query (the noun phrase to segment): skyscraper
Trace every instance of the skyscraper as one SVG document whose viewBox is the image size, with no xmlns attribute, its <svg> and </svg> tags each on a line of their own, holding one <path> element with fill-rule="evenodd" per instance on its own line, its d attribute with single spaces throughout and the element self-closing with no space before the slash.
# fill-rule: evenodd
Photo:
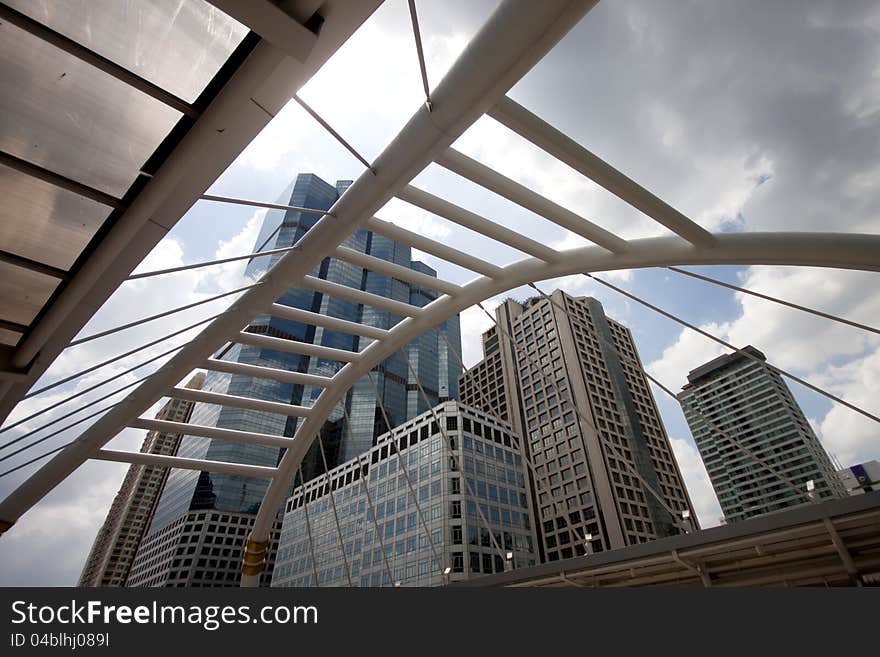
<svg viewBox="0 0 880 657">
<path fill-rule="evenodd" d="M 843 497 L 846 492 L 832 464 L 793 396 L 780 375 L 764 365 L 765 355 L 751 345 L 742 349 L 759 360 L 737 353 L 717 357 L 688 373 L 688 383 L 678 396 L 727 522 L 734 522 L 810 502 L 809 491 L 816 500 Z M 808 481 L 815 489 L 807 491 Z"/>
<path fill-rule="evenodd" d="M 165 467 L 146 465 L 131 465 L 113 502 L 104 523 L 99 531 L 83 569 L 78 586 L 94 587 L 103 586 L 117 587 L 125 585 L 137 550 L 151 520 L 169 469 Z M 151 429 L 147 434 L 140 451 L 145 454 L 176 455 L 181 435 Z M 193 405 L 190 401 L 172 399 L 167 402 L 156 416 L 157 421 L 188 422 Z M 185 386 L 201 390 L 205 377 L 204 373 L 199 372 Z"/>
<path fill-rule="evenodd" d="M 347 586 L 350 578 L 352 586 L 431 586 L 535 564 L 533 533 L 518 445 L 520 440 L 508 423 L 450 400 L 386 433 L 369 452 L 330 471 L 328 480 L 322 477 L 297 488 L 287 503 L 272 586 Z"/>
<path fill-rule="evenodd" d="M 238 583 L 240 548 L 269 483 L 264 479 L 206 472 L 175 470 L 170 476 L 139 558 L 133 583 L 140 585 L 233 585 Z M 329 469 L 371 449 L 376 438 L 388 429 L 379 406 L 375 386 L 393 427 L 426 408 L 411 399 L 409 368 L 402 352 L 387 359 L 353 387 L 327 420 L 321 434 Z M 336 258 L 325 258 L 300 287 L 291 288 L 278 300 L 278 304 L 388 330 L 402 318 L 384 309 L 369 307 L 331 294 L 333 285 L 346 286 L 419 307 L 431 301 L 437 293 Z M 218 356 L 225 360 L 331 377 L 345 364 L 331 359 L 282 352 L 265 345 L 265 335 L 350 351 L 362 351 L 372 339 L 271 315 L 261 315 L 246 328 L 246 335 Z M 445 354 L 448 341 L 457 349 L 460 339 L 457 316 L 443 325 L 446 340 L 437 331 L 427 334 L 405 348 L 432 404 L 456 395 L 458 369 Z M 209 371 L 205 384 L 205 390 L 311 407 L 323 389 L 242 375 Z M 194 424 L 292 437 L 302 419 L 263 412 L 197 403 L 191 416 Z M 275 467 L 283 454 L 282 448 L 187 436 L 183 438 L 179 455 L 184 456 Z M 254 251 L 281 249 L 295 244 L 320 218 L 319 214 L 289 210 L 270 210 L 265 216 Z M 345 240 L 342 247 L 434 276 L 434 270 L 411 259 L 411 248 L 368 230 L 358 230 Z M 278 203 L 327 211 L 351 183 L 343 180 L 331 185 L 312 174 L 300 174 L 283 194 Z M 317 440 L 302 462 L 303 477 L 307 481 L 325 471 Z M 213 529 L 204 551 L 191 545 L 181 555 L 176 547 L 182 525 L 201 537 Z M 283 253 L 254 257 L 245 270 L 246 280 L 257 280 Z M 272 541 L 263 583 L 269 583 L 280 517 Z M 225 528 L 242 537 L 230 543 L 221 530 Z M 218 538 L 224 547 L 215 547 Z"/>
<path fill-rule="evenodd" d="M 573 297 L 557 289 L 548 299 L 536 297 L 520 303 L 509 299 L 494 311 L 498 324 L 483 335 L 484 360 L 467 371 L 459 381 L 462 402 L 511 422 L 516 432 L 523 434 L 523 454 L 534 466 L 530 492 L 538 533 L 541 558 L 550 561 L 631 545 L 682 532 L 682 511 L 693 518 L 691 504 L 629 329 L 605 316 L 601 303 L 590 297 Z M 646 484 L 663 498 L 662 505 L 648 489 Z"/>
</svg>

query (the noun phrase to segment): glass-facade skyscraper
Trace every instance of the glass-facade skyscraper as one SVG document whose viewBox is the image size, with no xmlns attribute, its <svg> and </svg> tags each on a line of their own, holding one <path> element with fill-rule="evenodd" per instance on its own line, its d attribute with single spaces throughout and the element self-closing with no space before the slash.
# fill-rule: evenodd
<svg viewBox="0 0 880 657">
<path fill-rule="evenodd" d="M 453 401 L 442 403 L 384 435 L 369 452 L 330 471 L 328 480 L 322 477 L 298 488 L 287 502 L 272 585 L 276 587 L 327 586 L 433 586 L 535 564 L 534 535 L 519 447 L 520 437 L 514 433 L 510 424 Z"/>
<path fill-rule="evenodd" d="M 170 474 L 144 545 L 144 558 L 163 559 L 150 539 L 190 512 L 205 510 L 254 515 L 268 486 L 268 480 L 227 474 L 175 470 Z M 371 449 L 376 438 L 387 430 L 372 382 L 365 376 L 352 387 L 338 406 L 321 431 L 330 469 Z M 407 352 L 432 405 L 457 396 L 458 360 L 448 354 L 449 345 L 460 351 L 461 338 L 457 315 L 407 346 Z M 310 274 L 314 277 L 422 307 L 438 296 L 436 292 L 333 258 L 325 258 Z M 380 364 L 371 374 L 393 428 L 429 408 L 422 399 L 402 353 L 397 353 Z M 204 390 L 311 407 L 322 388 L 212 371 L 207 374 Z M 402 318 L 394 313 L 334 297 L 302 287 L 291 288 L 278 300 L 280 304 L 388 330 Z M 302 419 L 269 413 L 197 403 L 190 419 L 195 424 L 292 437 Z M 248 332 L 352 351 L 362 351 L 372 339 L 263 314 L 246 327 Z M 331 377 L 343 366 L 342 362 L 235 343 L 219 356 L 224 360 Z M 189 436 L 182 438 L 179 456 L 270 466 L 276 466 L 282 455 L 282 448 Z M 320 218 L 318 214 L 287 210 L 271 210 L 266 214 L 254 252 L 293 246 Z M 362 228 L 345 239 L 341 246 L 436 277 L 436 272 L 423 263 L 412 261 L 411 247 Z M 339 180 L 334 186 L 311 174 L 300 174 L 279 199 L 279 204 L 328 210 L 352 182 Z M 255 281 L 284 254 L 278 253 L 251 259 L 245 271 L 245 279 Z M 301 464 L 306 481 L 325 471 L 317 440 Z M 234 577 L 231 570 L 213 585 L 237 582 L 237 562 Z M 164 584 L 148 577 L 142 583 L 149 585 Z"/>
</svg>

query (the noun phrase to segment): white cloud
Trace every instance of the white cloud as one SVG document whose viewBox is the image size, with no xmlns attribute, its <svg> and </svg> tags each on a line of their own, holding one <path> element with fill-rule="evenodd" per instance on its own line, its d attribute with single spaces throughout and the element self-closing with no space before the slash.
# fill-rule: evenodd
<svg viewBox="0 0 880 657">
<path fill-rule="evenodd" d="M 244 273 L 249 260 L 240 260 L 199 270 L 200 287 L 207 288 L 219 292 L 238 288 L 256 281 L 250 279 L 246 279 Z M 259 232 L 266 215 L 267 211 L 262 209 L 254 212 L 240 231 L 229 239 L 220 241 L 215 252 L 215 259 L 221 259 L 244 255 L 253 252 Z"/>
<path fill-rule="evenodd" d="M 674 454 L 702 529 L 720 524 L 723 518 L 723 513 L 712 486 L 707 472 L 698 451 L 691 441 L 680 438 L 670 438 Z"/>
<path fill-rule="evenodd" d="M 699 327 L 739 347 L 751 344 L 761 350 L 770 362 L 874 414 L 880 414 L 880 339 L 874 334 L 737 292 L 735 297 L 739 304 L 738 316 L 723 324 L 709 323 Z M 876 294 L 877 274 L 805 268 L 750 267 L 743 276 L 743 287 L 875 326 L 880 318 L 880 299 Z M 876 458 L 880 450 L 879 430 L 876 423 L 841 405 L 834 403 L 825 416 L 814 421 L 823 444 L 846 465 L 854 461 Z M 647 366 L 648 371 L 674 391 L 684 383 L 688 371 L 729 350 L 688 329 L 683 329 L 657 360 Z M 789 383 L 796 390 L 797 384 Z"/>
<path fill-rule="evenodd" d="M 453 147 L 586 219 L 625 238 L 644 237 L 661 234 L 663 229 L 633 208 L 569 167 L 492 119 L 483 116 L 454 143 Z M 529 237 L 569 248 L 586 244 L 584 239 L 543 219 L 533 219 Z"/>
<path fill-rule="evenodd" d="M 479 306 L 471 306 L 460 313 L 460 321 L 462 340 L 462 359 L 468 368 L 481 360 L 483 356 L 482 349 L 482 334 L 494 325 L 493 321 Z M 494 312 L 501 302 L 497 300 L 487 300 L 482 303 L 483 307 L 494 317 Z"/>
<path fill-rule="evenodd" d="M 296 102 L 288 102 L 245 149 L 236 160 L 236 165 L 250 168 L 261 172 L 274 170 L 284 158 L 302 148 L 310 135 L 308 129 L 311 127 L 308 122 L 313 120 Z"/>
<path fill-rule="evenodd" d="M 835 403 L 819 424 L 818 434 L 825 446 L 844 466 L 880 458 L 880 424 L 841 405 Z M 845 400 L 876 415 L 880 414 L 880 348 L 861 358 L 855 359 L 839 367 L 829 367 L 817 381 Z"/>
<path fill-rule="evenodd" d="M 806 373 L 816 372 L 833 358 L 853 357 L 880 346 L 880 339 L 874 334 L 738 292 L 736 298 L 741 308 L 741 316 L 727 329 L 730 340 L 738 346 L 750 343 L 767 349 L 769 358 L 780 367 Z M 880 277 L 875 273 L 813 268 L 750 267 L 743 278 L 742 287 L 764 293 L 788 301 L 867 324 L 880 324 L 880 298 L 876 293 Z"/>
<path fill-rule="evenodd" d="M 110 502 L 118 489 L 127 467 L 123 464 L 89 461 L 44 498 L 35 509 L 25 515 L 3 536 L 0 549 L 4 565 L 0 574 L 0 586 L 75 586 L 97 531 L 105 519 Z"/>
<path fill-rule="evenodd" d="M 404 202 L 394 197 L 376 213 L 376 217 L 418 234 L 441 242 L 447 239 L 453 231 L 449 222 L 410 204 Z"/>
<path fill-rule="evenodd" d="M 684 329 L 678 334 L 678 339 L 664 350 L 660 359 L 647 365 L 646 370 L 672 391 L 678 391 L 686 382 L 686 377 L 688 372 L 698 366 L 726 352 L 722 346 L 688 329 Z M 709 323 L 699 327 L 714 335 L 724 335 L 727 329 L 726 325 L 721 325 L 714 323 Z"/>
</svg>

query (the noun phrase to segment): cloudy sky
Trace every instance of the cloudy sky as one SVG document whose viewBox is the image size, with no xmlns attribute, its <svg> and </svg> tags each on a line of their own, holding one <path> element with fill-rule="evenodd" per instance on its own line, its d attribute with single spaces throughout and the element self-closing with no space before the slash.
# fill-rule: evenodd
<svg viewBox="0 0 880 657">
<path fill-rule="evenodd" d="M 600 3 L 509 95 L 707 228 L 715 231 L 798 230 L 879 233 L 880 223 L 880 9 L 875 2 L 622 0 Z M 874 413 L 880 413 L 880 344 L 878 336 L 662 270 L 614 272 L 615 283 L 735 344 L 758 346 L 774 363 Z M 405 0 L 388 0 L 300 94 L 368 159 L 375 158 L 421 102 L 421 85 Z M 126 467 L 90 461 L 27 514 L 0 541 L 0 585 L 73 585 Z M 454 147 L 626 238 L 662 234 L 664 229 L 488 118 L 482 118 Z M 299 172 L 313 172 L 329 181 L 357 178 L 363 167 L 291 102 L 214 185 L 212 193 L 273 201 Z M 870 325 L 880 326 L 878 274 L 786 267 L 701 267 L 692 270 Z M 646 368 L 669 388 L 679 390 L 689 370 L 724 351 L 720 346 L 579 276 L 540 284 L 600 298 L 610 316 L 632 327 Z M 199 201 L 139 268 L 144 271 L 251 252 L 264 213 L 247 208 Z M 126 283 L 83 330 L 83 336 L 241 286 L 242 266 L 234 264 Z M 576 237 L 432 164 L 413 184 L 560 249 L 579 245 Z M 418 3 L 430 84 L 436 84 L 494 7 L 494 2 L 423 0 Z M 870 421 L 795 384 L 790 384 L 827 450 L 844 465 L 880 457 L 880 429 Z M 66 351 L 40 383 L 49 383 L 222 310 L 222 301 Z M 716 525 L 721 513 L 677 403 L 655 388 L 655 394 L 703 526 Z M 522 255 L 400 202 L 391 202 L 379 216 L 502 265 Z M 21 403 L 7 426 L 187 340 L 191 332 Z M 152 364 L 3 433 L 2 440 L 15 439 L 150 371 Z M 468 309 L 461 320 L 467 364 L 480 359 L 480 334 L 489 324 L 479 310 Z M 3 470 L 75 437 L 85 422 L 1 463 Z M 473 274 L 426 256 L 443 278 L 465 283 Z M 136 450 L 144 433 L 127 429 L 112 446 Z M 1 496 L 34 470 L 32 466 L 0 479 Z M 84 412 L 21 441 L 20 447 L 82 417 Z M 529 295 L 522 289 L 509 292 L 516 299 Z"/>
</svg>

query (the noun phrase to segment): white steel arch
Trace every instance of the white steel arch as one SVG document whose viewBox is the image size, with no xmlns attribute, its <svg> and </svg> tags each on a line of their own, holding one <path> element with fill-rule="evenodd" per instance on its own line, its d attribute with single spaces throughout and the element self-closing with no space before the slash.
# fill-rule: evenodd
<svg viewBox="0 0 880 657">
<path fill-rule="evenodd" d="M 362 351 L 358 359 L 345 365 L 333 378 L 333 385 L 324 389 L 299 430 L 279 466 L 279 476 L 275 477 L 261 505 L 253 532 L 256 541 L 266 541 L 276 512 L 282 502 L 289 482 L 324 421 L 351 386 L 374 367 L 423 333 L 470 306 L 530 282 L 588 272 L 673 265 L 740 264 L 819 266 L 880 271 L 880 236 L 777 233 L 714 234 L 715 246 L 710 249 L 697 248 L 677 237 L 648 238 L 630 241 L 625 254 L 612 254 L 600 247 L 592 246 L 560 252 L 558 261 L 551 263 L 535 258 L 529 258 L 507 265 L 498 277 L 481 276 L 464 285 L 456 295 L 446 294 L 427 306 L 417 317 L 406 318 L 391 329 L 385 339 L 375 341 Z M 243 584 L 257 586 L 258 576 L 244 576 Z"/>
<path fill-rule="evenodd" d="M 360 378 L 420 334 L 470 306 L 526 283 L 586 272 L 675 265 L 752 264 L 815 266 L 880 271 L 880 235 L 813 233 L 736 233 L 712 234 L 503 95 L 596 3 L 590 0 L 505 0 L 431 95 L 431 102 L 418 110 L 395 139 L 329 211 L 264 277 L 166 364 L 0 503 L 0 521 L 8 527 L 88 458 L 234 472 L 272 478 L 247 545 L 253 562 L 244 569 L 242 585 L 257 586 L 265 543 L 287 487 L 319 429 L 347 390 Z M 485 112 L 670 229 L 673 235 L 627 241 L 449 148 L 451 144 Z M 157 400 L 168 395 L 304 417 L 293 439 L 186 425 L 186 433 L 287 447 L 279 467 L 256 470 L 254 466 L 128 454 L 100 449 L 125 426 L 147 427 L 152 421 L 137 418 Z M 410 181 L 433 161 L 595 243 L 579 248 L 559 252 L 446 201 L 410 186 Z M 374 218 L 373 214 L 395 196 L 526 253 L 526 258 L 502 267 Z M 243 373 L 324 387 L 314 406 L 304 407 L 211 393 L 197 393 L 174 386 L 195 367 Z M 443 296 L 423 308 L 416 308 L 312 278 L 308 273 L 327 255 L 441 291 Z M 368 228 L 480 274 L 461 287 L 338 246 L 358 227 Z M 300 286 L 402 313 L 404 319 L 387 331 L 279 306 L 274 302 L 291 286 Z M 213 360 L 209 356 L 225 342 L 239 342 L 326 357 L 346 363 L 331 379 Z M 374 339 L 362 352 L 345 352 L 241 331 L 250 320 L 262 313 L 292 316 L 306 323 L 330 326 Z"/>
</svg>

